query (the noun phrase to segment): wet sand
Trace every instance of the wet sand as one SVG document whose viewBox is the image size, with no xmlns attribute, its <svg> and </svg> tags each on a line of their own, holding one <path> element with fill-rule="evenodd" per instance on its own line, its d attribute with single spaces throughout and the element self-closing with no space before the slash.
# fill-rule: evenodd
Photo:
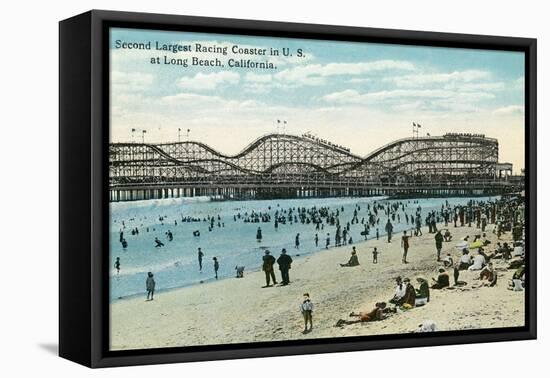
<svg viewBox="0 0 550 378">
<path fill-rule="evenodd" d="M 413 332 L 425 320 L 434 320 L 439 331 L 484 328 L 524 326 L 524 292 L 512 292 L 506 288 L 514 270 L 505 270 L 506 263 L 499 260 L 492 260 L 498 273 L 497 287 L 486 287 L 476 278 L 480 272 L 461 271 L 460 280 L 468 282 L 465 288 L 431 290 L 431 301 L 425 306 L 391 315 L 383 321 L 349 325 L 342 328 L 333 326 L 340 318 L 347 319 L 351 311 L 370 311 L 376 302 L 390 300 L 394 291 L 394 276 L 409 277 L 416 288 L 416 277 L 422 276 L 431 281 L 441 264 L 436 261 L 434 234 L 430 234 L 423 228 L 424 236 L 411 238 L 407 264 L 401 264 L 400 235 L 394 235 L 394 241 L 388 244 L 384 238 L 354 243 L 361 265 L 356 267 L 339 267 L 349 259 L 351 246 L 333 248 L 305 257 L 296 257 L 297 249 L 288 252 L 295 259 L 290 272 L 291 285 L 262 288 L 266 278 L 262 271 L 246 271 L 243 279 L 233 278 L 157 293 L 154 301 L 146 302 L 144 297 L 117 300 L 111 304 L 111 349 L 115 350 L 203 345 L 383 334 L 406 333 Z M 480 229 L 449 226 L 454 241 L 443 244 L 442 257 L 449 251 L 457 262 L 461 252 L 454 245 L 466 235 L 480 234 Z M 315 307 L 313 315 L 313 332 L 303 335 L 303 319 L 299 309 L 304 292 L 309 292 Z M 496 244 L 497 238 L 492 232 L 494 225 L 488 225 L 487 236 L 492 242 L 488 251 Z M 375 245 L 380 252 L 377 265 L 372 263 L 372 249 Z M 501 242 L 512 240 L 508 232 L 501 237 Z M 277 279 L 280 280 L 280 272 L 276 271 Z M 213 273 L 206 269 L 205 274 Z"/>
</svg>

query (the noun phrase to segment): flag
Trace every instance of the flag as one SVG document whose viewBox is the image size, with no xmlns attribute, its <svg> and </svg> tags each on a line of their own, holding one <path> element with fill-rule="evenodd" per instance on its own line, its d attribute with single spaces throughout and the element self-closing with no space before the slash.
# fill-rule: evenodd
<svg viewBox="0 0 550 378">
<path fill-rule="evenodd" d="M 417 126 L 416 125 L 413 121 L 413 127 Z"/>
<path fill-rule="evenodd" d="M 417 127 L 420 128 L 422 126 L 419 124 L 417 124 Z"/>
<path fill-rule="evenodd" d="M 134 132 L 137 130 L 134 128 L 132 128 L 131 131 Z"/>
</svg>

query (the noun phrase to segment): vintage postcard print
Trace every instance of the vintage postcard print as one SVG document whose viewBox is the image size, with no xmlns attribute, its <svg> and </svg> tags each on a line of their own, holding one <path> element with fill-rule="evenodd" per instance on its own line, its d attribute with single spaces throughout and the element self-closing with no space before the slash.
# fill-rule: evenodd
<svg viewBox="0 0 550 378">
<path fill-rule="evenodd" d="M 110 347 L 111 351 L 280 341 L 521 327 L 525 325 L 525 219 L 524 169 L 525 165 L 525 57 L 523 52 L 436 47 L 117 28 L 109 30 L 109 212 L 109 279 Z"/>
</svg>

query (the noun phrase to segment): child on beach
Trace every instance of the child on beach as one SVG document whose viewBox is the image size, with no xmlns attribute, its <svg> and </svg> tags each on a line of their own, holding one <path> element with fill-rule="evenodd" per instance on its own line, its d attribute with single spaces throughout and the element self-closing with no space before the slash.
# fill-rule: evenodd
<svg viewBox="0 0 550 378">
<path fill-rule="evenodd" d="M 378 258 L 379 250 L 378 252 L 377 247 L 374 247 L 372 254 L 373 254 L 373 264 L 377 264 L 378 262 Z"/>
<path fill-rule="evenodd" d="M 301 333 L 307 333 L 311 332 L 312 328 L 312 318 L 313 304 L 310 299 L 309 293 L 304 293 L 303 296 L 304 299 L 300 307 L 301 312 L 304 318 L 304 331 Z M 307 326 L 309 321 L 310 326 L 309 331 Z"/>
<path fill-rule="evenodd" d="M 214 264 L 215 278 L 217 281 L 218 277 L 219 263 L 217 259 L 217 257 L 213 257 Z"/>
<path fill-rule="evenodd" d="M 155 286 L 156 285 L 155 281 L 153 277 L 153 273 L 152 272 L 148 272 L 148 276 L 146 280 L 147 300 L 147 301 L 151 301 L 155 298 L 153 298 L 154 294 Z"/>
<path fill-rule="evenodd" d="M 120 257 L 117 257 L 115 262 L 114 266 L 117 271 L 117 275 L 119 275 L 121 263 L 120 265 Z"/>
<path fill-rule="evenodd" d="M 243 278 L 244 276 L 244 271 L 245 267 L 243 266 L 237 266 L 235 267 L 236 273 L 236 278 Z"/>
</svg>

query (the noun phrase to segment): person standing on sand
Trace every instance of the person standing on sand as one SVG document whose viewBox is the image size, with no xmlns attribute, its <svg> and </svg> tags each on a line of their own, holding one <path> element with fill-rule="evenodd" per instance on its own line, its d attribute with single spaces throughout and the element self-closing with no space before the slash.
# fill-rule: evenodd
<svg viewBox="0 0 550 378">
<path fill-rule="evenodd" d="M 443 241 L 444 239 L 442 233 L 441 235 L 441 230 L 438 230 L 434 238 L 435 238 L 435 242 L 437 253 L 437 259 L 438 263 L 440 261 L 440 257 Z"/>
<path fill-rule="evenodd" d="M 403 235 L 401 239 L 401 247 L 403 248 L 403 252 L 402 263 L 407 264 L 407 255 L 409 248 L 409 236 L 407 235 L 407 231 L 403 231 Z"/>
<path fill-rule="evenodd" d="M 204 254 L 199 246 L 198 251 L 198 259 L 199 265 L 199 269 L 202 273 L 202 262 Z"/>
<path fill-rule="evenodd" d="M 416 236 L 422 236 L 422 228 L 421 219 L 420 215 L 417 215 L 415 222 L 416 230 Z"/>
<path fill-rule="evenodd" d="M 377 247 L 374 247 L 372 254 L 373 254 L 373 264 L 377 264 L 378 262 L 378 258 L 379 250 L 378 252 Z"/>
<path fill-rule="evenodd" d="M 214 264 L 215 278 L 217 281 L 218 277 L 219 263 L 217 259 L 217 257 L 213 257 Z"/>
<path fill-rule="evenodd" d="M 156 283 L 153 277 L 153 273 L 152 272 L 148 272 L 148 276 L 146 280 L 147 300 L 147 301 L 151 301 L 154 300 L 154 292 Z"/>
<path fill-rule="evenodd" d="M 263 287 L 270 287 L 270 280 L 272 280 L 274 284 L 278 284 L 276 280 L 273 266 L 275 262 L 275 258 L 274 257 L 270 255 L 270 251 L 266 249 L 264 257 L 263 258 L 263 262 L 262 269 L 265 273 L 266 279 L 266 286 Z"/>
<path fill-rule="evenodd" d="M 385 229 L 385 230 L 387 233 L 387 239 L 388 243 L 391 243 L 392 234 L 393 230 L 393 226 L 389 218 L 386 224 Z"/>
<path fill-rule="evenodd" d="M 330 245 L 330 235 L 331 234 L 327 233 L 326 241 L 326 245 L 325 248 L 328 249 Z"/>
<path fill-rule="evenodd" d="M 318 243 L 319 239 L 318 234 L 315 234 L 314 240 L 315 242 L 315 246 L 318 247 Z"/>
<path fill-rule="evenodd" d="M 281 285 L 284 286 L 288 285 L 290 283 L 289 276 L 289 271 L 291 268 L 291 263 L 293 262 L 292 258 L 288 255 L 287 256 L 287 252 L 285 248 L 283 248 L 281 252 L 281 254 L 277 260 L 277 262 L 279 266 L 279 270 L 281 271 L 282 281 Z"/>
<path fill-rule="evenodd" d="M 295 248 L 298 249 L 299 249 L 300 241 L 300 235 L 298 232 L 295 237 Z"/>
<path fill-rule="evenodd" d="M 305 334 L 308 333 L 312 331 L 312 318 L 313 304 L 310 299 L 309 293 L 304 293 L 303 298 L 304 299 L 300 307 L 301 312 L 304 318 L 304 331 L 301 333 Z M 310 328 L 307 327 L 308 323 L 310 324 Z"/>
</svg>

